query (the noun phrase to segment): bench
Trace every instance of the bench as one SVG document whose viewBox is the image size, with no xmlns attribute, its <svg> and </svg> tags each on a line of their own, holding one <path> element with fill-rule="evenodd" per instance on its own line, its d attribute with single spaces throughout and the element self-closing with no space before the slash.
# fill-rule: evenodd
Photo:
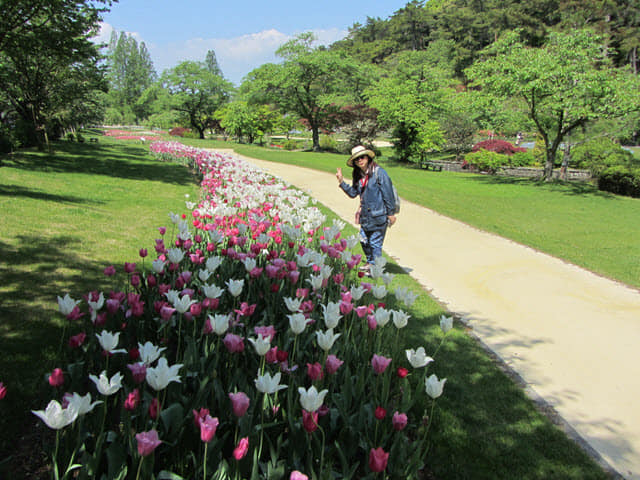
<svg viewBox="0 0 640 480">
<path fill-rule="evenodd" d="M 442 171 L 444 165 L 424 160 L 420 162 L 420 168 L 427 169 L 425 170 L 439 171 L 437 172 Z"/>
</svg>

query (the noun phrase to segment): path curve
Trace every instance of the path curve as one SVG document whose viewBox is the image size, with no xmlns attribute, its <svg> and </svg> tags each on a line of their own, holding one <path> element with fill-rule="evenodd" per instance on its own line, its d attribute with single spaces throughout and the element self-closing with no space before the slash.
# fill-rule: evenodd
<svg viewBox="0 0 640 480">
<path fill-rule="evenodd" d="M 529 395 L 540 397 L 560 415 L 569 433 L 577 434 L 578 440 L 606 467 L 611 467 L 625 478 L 640 479 L 640 409 L 637 404 L 640 393 L 640 362 L 637 354 L 640 337 L 640 291 L 631 288 L 507 239 L 484 232 L 420 206 L 403 200 L 397 223 L 387 233 L 384 250 L 389 255 L 451 312 L 472 328 L 474 334 L 525 382 Z M 358 200 L 349 198 L 339 189 L 334 175 L 305 168 L 259 160 L 234 154 L 306 192 L 352 224 Z"/>
</svg>

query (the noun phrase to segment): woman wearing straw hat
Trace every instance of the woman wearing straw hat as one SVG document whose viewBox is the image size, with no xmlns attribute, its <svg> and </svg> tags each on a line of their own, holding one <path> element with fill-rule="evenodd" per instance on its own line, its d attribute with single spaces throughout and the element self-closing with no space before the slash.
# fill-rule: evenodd
<svg viewBox="0 0 640 480">
<path fill-rule="evenodd" d="M 351 150 L 351 155 L 346 165 L 353 168 L 351 185 L 345 182 L 341 168 L 337 168 L 336 176 L 340 187 L 349 197 L 354 198 L 359 195 L 361 200 L 359 209 L 356 215 L 356 223 L 360 223 L 360 242 L 367 260 L 363 269 L 367 270 L 377 257 L 382 256 L 382 248 L 387 226 L 393 225 L 396 220 L 394 213 L 395 203 L 391 180 L 387 172 L 374 161 L 375 153 L 360 144 Z"/>
</svg>

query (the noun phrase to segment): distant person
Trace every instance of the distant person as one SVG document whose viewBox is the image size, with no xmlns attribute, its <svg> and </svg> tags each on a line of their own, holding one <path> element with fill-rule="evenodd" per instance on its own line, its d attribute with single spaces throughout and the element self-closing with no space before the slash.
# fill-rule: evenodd
<svg viewBox="0 0 640 480">
<path fill-rule="evenodd" d="M 351 185 L 345 182 L 341 168 L 337 168 L 336 176 L 340 187 L 349 197 L 354 198 L 360 195 L 360 206 L 356 214 L 356 223 L 361 225 L 359 237 L 360 242 L 367 261 L 363 268 L 366 273 L 376 258 L 382 256 L 382 248 L 387 228 L 396 222 L 396 216 L 394 215 L 395 203 L 391 179 L 385 170 L 374 161 L 375 153 L 360 144 L 351 150 L 351 155 L 347 162 L 347 166 L 352 167 L 352 181 Z"/>
<path fill-rule="evenodd" d="M 519 146 L 522 140 L 523 140 L 523 136 L 521 132 L 518 132 L 516 138 L 515 146 Z"/>
</svg>

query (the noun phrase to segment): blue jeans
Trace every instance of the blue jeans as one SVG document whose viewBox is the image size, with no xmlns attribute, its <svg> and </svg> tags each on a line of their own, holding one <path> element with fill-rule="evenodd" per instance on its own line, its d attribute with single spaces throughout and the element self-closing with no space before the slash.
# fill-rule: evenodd
<svg viewBox="0 0 640 480">
<path fill-rule="evenodd" d="M 359 238 L 362 248 L 367 260 L 367 263 L 374 263 L 375 258 L 382 256 L 382 248 L 387 228 L 386 224 L 382 229 L 370 231 L 366 231 L 361 228 Z"/>
</svg>

